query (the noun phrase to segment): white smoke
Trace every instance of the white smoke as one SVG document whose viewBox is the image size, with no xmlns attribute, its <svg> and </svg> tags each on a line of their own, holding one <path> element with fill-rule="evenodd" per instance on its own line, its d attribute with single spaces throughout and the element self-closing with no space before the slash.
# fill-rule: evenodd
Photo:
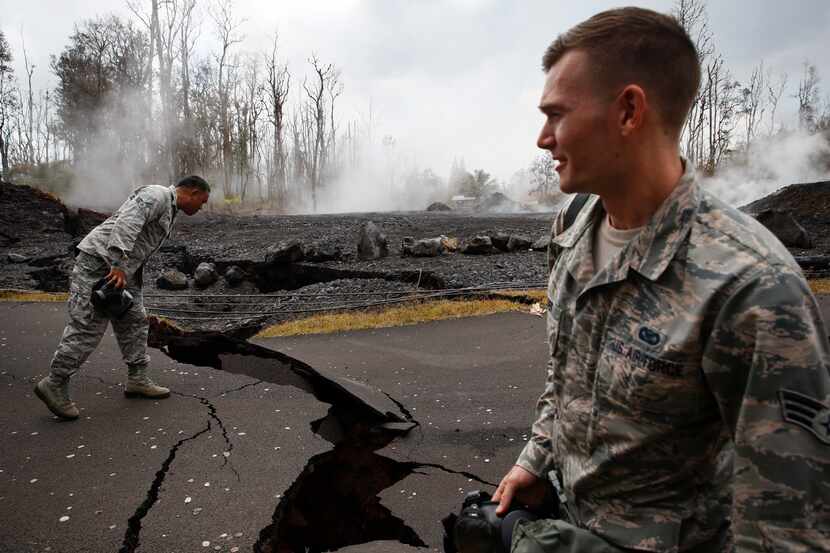
<svg viewBox="0 0 830 553">
<path fill-rule="evenodd" d="M 431 172 L 431 178 L 424 178 L 425 168 L 397 153 L 395 145 L 387 144 L 366 144 L 357 155 L 357 162 L 339 170 L 336 177 L 325 182 L 317 194 L 317 213 L 342 213 L 376 211 L 424 211 L 433 201 L 447 201 L 448 193 L 445 180 Z M 313 213 L 310 192 L 306 192 L 302 204 L 294 207 L 293 211 L 297 213 Z"/>
<path fill-rule="evenodd" d="M 830 170 L 827 165 L 830 158 L 830 142 L 820 134 L 811 134 L 801 131 L 779 133 L 772 137 L 760 139 L 754 142 L 745 156 L 735 157 L 712 177 L 702 179 L 702 185 L 725 202 L 735 206 L 741 206 L 767 195 L 783 187 L 791 184 L 826 180 L 830 180 Z"/>
<path fill-rule="evenodd" d="M 157 126 L 148 131 L 148 121 L 145 92 L 132 90 L 108 97 L 104 106 L 88 116 L 94 118 L 94 131 L 84 152 L 73 165 L 73 185 L 64 199 L 66 205 L 84 207 L 105 211 L 111 211 L 118 207 L 135 188 L 148 184 L 168 184 L 154 181 L 147 173 L 147 142 L 155 143 L 162 130 Z"/>
</svg>

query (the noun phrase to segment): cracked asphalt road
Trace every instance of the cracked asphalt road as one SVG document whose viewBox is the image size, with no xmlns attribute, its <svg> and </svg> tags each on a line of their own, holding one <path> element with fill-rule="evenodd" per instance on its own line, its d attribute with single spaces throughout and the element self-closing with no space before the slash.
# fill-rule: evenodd
<svg viewBox="0 0 830 553">
<path fill-rule="evenodd" d="M 175 390 L 172 398 L 160 401 L 124 399 L 121 385 L 127 375 L 111 333 L 73 381 L 72 396 L 81 409 L 81 420 L 68 423 L 56 421 L 32 393 L 33 383 L 45 373 L 65 322 L 65 304 L 0 303 L 0 484 L 0 551 L 115 552 L 131 540 L 140 521 L 140 551 L 250 551 L 261 530 L 270 524 L 276 504 L 313 456 L 331 449 L 331 445 L 311 432 L 309 423 L 326 415 L 328 405 L 299 390 L 207 368 L 176 363 L 157 350 L 151 350 L 155 379 Z M 406 437 L 377 452 L 394 460 L 418 462 L 425 466 L 380 494 L 382 504 L 403 520 L 434 550 L 441 550 L 439 519 L 458 507 L 466 491 L 485 487 L 460 473 L 472 473 L 485 481 L 497 482 L 521 448 L 544 371 L 544 319 L 524 314 L 511 313 L 401 328 L 256 341 L 332 374 L 346 376 L 381 389 L 406 408 L 421 425 Z M 349 552 L 400 552 L 416 550 L 400 543 L 375 542 L 340 549 Z"/>
</svg>

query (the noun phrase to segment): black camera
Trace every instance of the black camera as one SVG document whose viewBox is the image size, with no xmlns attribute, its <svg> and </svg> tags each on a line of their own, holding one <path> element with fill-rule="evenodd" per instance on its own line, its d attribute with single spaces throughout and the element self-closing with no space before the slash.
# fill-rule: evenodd
<svg viewBox="0 0 830 553">
<path fill-rule="evenodd" d="M 442 520 L 444 531 L 444 553 L 509 553 L 514 529 L 517 523 L 524 520 L 532 521 L 542 517 L 556 516 L 554 511 L 549 504 L 544 507 L 544 512 L 513 505 L 503 518 L 496 515 L 497 502 L 492 501 L 491 495 L 483 491 L 473 491 L 466 495 L 459 515 L 451 514 Z"/>
<path fill-rule="evenodd" d="M 105 317 L 116 319 L 123 317 L 132 306 L 134 301 L 132 294 L 125 289 L 120 289 L 108 284 L 106 278 L 102 278 L 93 285 L 91 297 L 91 302 L 96 312 Z"/>
</svg>

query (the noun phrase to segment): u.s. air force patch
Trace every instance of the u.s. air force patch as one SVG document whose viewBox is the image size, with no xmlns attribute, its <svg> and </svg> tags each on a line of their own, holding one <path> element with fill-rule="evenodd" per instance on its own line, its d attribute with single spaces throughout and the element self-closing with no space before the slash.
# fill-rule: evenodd
<svg viewBox="0 0 830 553">
<path fill-rule="evenodd" d="M 830 408 L 813 398 L 791 390 L 781 389 L 779 393 L 783 419 L 787 422 L 798 425 L 812 433 L 823 443 L 830 445 Z"/>
</svg>

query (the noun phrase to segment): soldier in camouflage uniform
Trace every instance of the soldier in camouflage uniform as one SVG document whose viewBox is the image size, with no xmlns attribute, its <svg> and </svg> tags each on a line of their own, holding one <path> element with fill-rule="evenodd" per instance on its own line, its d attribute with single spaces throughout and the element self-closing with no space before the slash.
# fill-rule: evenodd
<svg viewBox="0 0 830 553">
<path fill-rule="evenodd" d="M 693 43 L 673 18 L 642 9 L 625 8 L 596 15 L 557 39 L 545 54 L 546 83 L 540 108 L 547 117 L 538 142 L 558 160 L 562 191 L 592 193 L 571 226 L 564 228 L 564 208 L 554 223 L 547 323 L 550 355 L 544 392 L 539 399 L 531 438 L 494 495 L 502 515 L 513 500 L 537 505 L 550 477 L 562 487 L 563 520 L 544 519 L 519 524 L 514 532 L 512 552 L 617 552 L 830 551 L 830 347 L 816 302 L 795 260 L 773 235 L 752 218 L 722 203 L 700 187 L 691 165 L 680 158 L 677 138 L 699 82 L 699 68 Z M 601 256 L 603 228 L 631 236 Z"/>
<path fill-rule="evenodd" d="M 80 413 L 68 393 L 69 380 L 99 344 L 110 321 L 128 371 L 128 379 L 124 394 L 130 397 L 166 398 L 170 395 L 169 389 L 155 384 L 147 374 L 149 359 L 147 352 L 148 325 L 142 299 L 142 275 L 144 264 L 170 234 L 178 211 L 194 215 L 209 198 L 210 186 L 199 176 L 189 176 L 170 187 L 152 185 L 138 188 L 113 215 L 90 232 L 79 245 L 79 252 L 71 275 L 68 308 L 70 319 L 52 360 L 50 374 L 35 385 L 35 393 L 56 416 L 69 420 L 77 419 Z M 93 286 L 103 277 L 116 288 L 126 288 L 135 299 L 129 310 L 121 318 L 110 318 L 94 309 L 90 299 Z"/>
</svg>

